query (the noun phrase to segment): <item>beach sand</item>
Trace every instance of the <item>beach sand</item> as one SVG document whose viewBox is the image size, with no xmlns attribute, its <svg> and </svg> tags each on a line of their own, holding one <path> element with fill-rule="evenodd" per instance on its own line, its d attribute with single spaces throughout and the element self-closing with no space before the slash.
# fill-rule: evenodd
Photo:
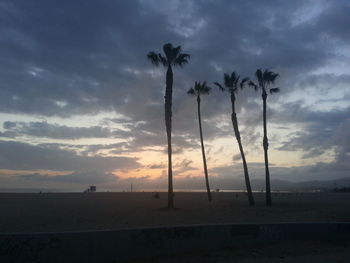
<svg viewBox="0 0 350 263">
<path fill-rule="evenodd" d="M 217 193 L 213 193 L 213 202 L 208 202 L 206 193 L 193 193 L 179 192 L 175 193 L 175 210 L 169 210 L 165 208 L 167 204 L 167 193 L 160 193 L 160 199 L 154 199 L 151 192 L 115 193 L 59 193 L 25 194 L 4 193 L 0 194 L 0 232 L 43 232 L 100 230 L 139 227 L 198 224 L 233 223 L 263 223 L 286 222 L 350 222 L 350 194 L 342 193 L 281 193 L 273 194 L 273 207 L 264 206 L 264 193 L 255 193 L 256 205 L 251 208 L 248 204 L 246 193 Z"/>
<path fill-rule="evenodd" d="M 175 193 L 175 201 L 176 209 L 172 210 L 166 209 L 167 199 L 167 193 L 160 193 L 160 198 L 156 200 L 150 192 L 135 192 L 133 193 L 60 193 L 24 194 L 4 193 L 0 194 L 0 232 L 38 232 L 79 231 L 117 229 L 140 227 L 175 225 L 229 223 L 263 223 L 286 222 L 350 222 L 350 194 L 342 193 L 281 193 L 273 194 L 273 207 L 266 207 L 264 203 L 265 199 L 264 193 L 255 193 L 256 205 L 251 208 L 248 204 L 246 193 L 213 193 L 213 202 L 208 202 L 206 193 L 191 193 L 179 192 Z M 331 262 L 346 263 L 350 262 L 350 242 L 337 241 L 329 242 L 322 242 L 315 240 L 291 241 L 281 243 L 242 248 L 231 248 L 208 251 L 197 251 L 176 255 L 136 260 L 125 261 L 125 263 L 158 262 L 166 263 L 183 262 L 222 263 L 232 262 L 249 263 L 327 263 Z"/>
</svg>

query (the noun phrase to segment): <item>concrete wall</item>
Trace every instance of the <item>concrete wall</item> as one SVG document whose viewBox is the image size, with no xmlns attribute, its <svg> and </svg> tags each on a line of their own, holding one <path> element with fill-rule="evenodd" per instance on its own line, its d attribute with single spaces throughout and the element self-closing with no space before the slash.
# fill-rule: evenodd
<svg viewBox="0 0 350 263">
<path fill-rule="evenodd" d="M 82 232 L 48 233 L 0 234 L 0 263 L 14 262 L 43 262 L 47 263 L 54 262 L 77 262 L 118 262 L 118 260 L 173 254 L 203 249 L 211 249 L 240 246 L 250 246 L 261 243 L 269 243 L 292 239 L 297 240 L 350 240 L 350 223 L 283 223 L 279 224 L 238 224 L 204 225 L 134 229 Z"/>
</svg>

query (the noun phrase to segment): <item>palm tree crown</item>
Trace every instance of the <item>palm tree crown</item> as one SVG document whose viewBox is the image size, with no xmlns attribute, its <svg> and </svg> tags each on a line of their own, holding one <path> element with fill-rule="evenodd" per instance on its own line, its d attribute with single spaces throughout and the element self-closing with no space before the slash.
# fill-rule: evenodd
<svg viewBox="0 0 350 263">
<path fill-rule="evenodd" d="M 187 93 L 190 95 L 197 96 L 197 97 L 201 95 L 206 95 L 210 93 L 211 89 L 209 86 L 207 86 L 205 81 L 201 83 L 196 81 L 194 87 L 191 87 L 188 91 Z"/>
<path fill-rule="evenodd" d="M 243 89 L 244 85 L 249 79 L 250 78 L 243 78 L 240 82 L 240 76 L 238 75 L 234 72 L 232 72 L 230 76 L 230 74 L 224 74 L 224 86 L 217 82 L 214 82 L 215 85 L 218 86 L 221 91 L 225 91 L 225 90 L 231 93 L 235 93 L 237 92 L 239 88 Z"/>
<path fill-rule="evenodd" d="M 163 49 L 165 56 L 159 53 L 158 54 L 152 51 L 147 54 L 147 58 L 156 66 L 163 65 L 164 67 L 171 66 L 178 66 L 182 67 L 183 65 L 187 64 L 190 57 L 190 55 L 185 53 L 181 53 L 181 46 L 173 47 L 172 43 L 168 43 L 164 45 L 163 44 Z"/>
<path fill-rule="evenodd" d="M 260 87 L 266 94 L 266 89 L 268 85 L 274 84 L 275 80 L 279 77 L 279 74 L 268 70 L 269 69 L 265 69 L 264 72 L 262 69 L 258 69 L 255 73 L 256 78 L 258 82 L 258 84 L 254 83 L 253 81 L 249 81 L 248 85 L 252 87 L 257 91 Z M 278 88 L 270 88 L 269 90 L 270 94 L 276 93 L 280 91 L 280 89 Z"/>
</svg>

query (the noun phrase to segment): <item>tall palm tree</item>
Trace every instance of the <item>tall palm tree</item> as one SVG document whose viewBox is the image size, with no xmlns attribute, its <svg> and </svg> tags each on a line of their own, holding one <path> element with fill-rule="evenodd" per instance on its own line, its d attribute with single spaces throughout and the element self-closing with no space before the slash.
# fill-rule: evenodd
<svg viewBox="0 0 350 263">
<path fill-rule="evenodd" d="M 224 86 L 216 82 L 214 84 L 219 87 L 220 90 L 229 92 L 231 100 L 232 107 L 232 111 L 231 118 L 234 131 L 239 147 L 240 152 L 242 160 L 244 172 L 246 187 L 248 195 L 249 203 L 250 205 L 254 205 L 254 200 L 251 187 L 249 176 L 248 169 L 245 156 L 241 140 L 240 132 L 238 126 L 238 122 L 235 110 L 236 93 L 237 93 L 240 87 L 242 90 L 245 84 L 249 79 L 244 77 L 241 81 L 240 76 L 233 72 L 232 71 L 231 75 L 228 74 L 224 74 Z"/>
<path fill-rule="evenodd" d="M 203 135 L 202 131 L 201 118 L 200 106 L 201 100 L 200 96 L 202 95 L 206 95 L 210 93 L 211 88 L 206 85 L 206 82 L 200 83 L 202 82 L 195 82 L 195 83 L 194 87 L 190 88 L 187 93 L 190 95 L 198 97 L 197 98 L 198 116 L 201 145 L 203 162 L 205 176 L 207 192 L 209 201 L 211 201 L 212 200 L 209 182 L 207 167 L 205 151 L 203 140 Z"/>
<path fill-rule="evenodd" d="M 174 208 L 173 192 L 172 159 L 171 130 L 172 132 L 172 100 L 173 78 L 173 72 L 172 67 L 178 66 L 181 67 L 188 63 L 190 56 L 189 54 L 181 53 L 181 46 L 173 47 L 172 43 L 168 43 L 163 46 L 163 51 L 165 55 L 160 54 L 162 53 L 149 52 L 146 57 L 150 60 L 153 65 L 157 66 L 162 65 L 167 69 L 166 73 L 166 77 L 165 102 L 165 119 L 166 129 L 168 148 L 168 208 Z"/>
<path fill-rule="evenodd" d="M 266 105 L 268 93 L 267 92 L 267 88 L 271 94 L 276 93 L 280 91 L 279 88 L 268 88 L 268 86 L 274 84 L 275 80 L 279 77 L 279 74 L 273 72 L 266 69 L 263 71 L 262 69 L 258 69 L 255 73 L 255 76 L 257 80 L 257 84 L 252 81 L 249 81 L 249 86 L 253 87 L 257 92 L 258 88 L 262 90 L 263 110 L 263 133 L 264 131 L 263 139 L 263 143 L 265 163 L 266 187 L 266 205 L 269 206 L 272 204 L 271 195 L 270 176 L 269 172 L 268 151 L 267 125 L 266 116 Z"/>
</svg>

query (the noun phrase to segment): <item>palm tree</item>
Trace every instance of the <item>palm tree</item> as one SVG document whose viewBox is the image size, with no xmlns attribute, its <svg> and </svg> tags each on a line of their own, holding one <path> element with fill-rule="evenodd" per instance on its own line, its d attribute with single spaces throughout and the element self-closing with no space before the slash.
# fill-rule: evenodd
<svg viewBox="0 0 350 263">
<path fill-rule="evenodd" d="M 162 65 L 167 69 L 166 73 L 166 77 L 165 102 L 165 119 L 166 129 L 168 148 L 168 208 L 174 208 L 173 192 L 172 171 L 172 155 L 171 134 L 172 128 L 171 124 L 172 116 L 172 97 L 173 79 L 173 75 L 172 66 L 179 66 L 181 67 L 188 63 L 190 56 L 189 54 L 181 53 L 181 46 L 173 47 L 172 43 L 168 43 L 163 46 L 164 57 L 161 53 L 149 52 L 146 57 L 150 60 L 153 65 L 157 66 Z"/>
<path fill-rule="evenodd" d="M 258 69 L 255 73 L 256 78 L 258 83 L 254 83 L 253 81 L 249 81 L 249 86 L 253 87 L 257 92 L 258 88 L 262 90 L 263 110 L 263 129 L 264 133 L 263 142 L 264 153 L 265 163 L 266 187 L 266 206 L 270 206 L 272 202 L 271 197 L 270 176 L 269 172 L 268 151 L 267 125 L 266 116 L 266 103 L 268 94 L 267 91 L 268 86 L 274 84 L 275 80 L 279 77 L 279 74 L 273 72 L 266 69 L 263 72 L 262 69 Z M 270 94 L 276 93 L 280 91 L 279 88 L 270 88 L 269 90 Z"/>
<path fill-rule="evenodd" d="M 203 163 L 205 176 L 207 192 L 209 201 L 211 201 L 212 200 L 210 188 L 209 183 L 207 167 L 206 160 L 205 150 L 203 140 L 203 135 L 202 130 L 201 119 L 200 104 L 201 100 L 200 96 L 202 95 L 206 95 L 210 93 L 211 88 L 206 85 L 206 82 L 200 83 L 202 82 L 195 82 L 195 83 L 194 87 L 190 88 L 187 93 L 190 95 L 195 96 L 197 97 L 198 115 L 199 127 L 201 144 Z"/>
<path fill-rule="evenodd" d="M 245 84 L 249 79 L 244 77 L 240 82 L 240 76 L 233 72 L 232 71 L 232 75 L 224 74 L 224 86 L 216 82 L 214 84 L 219 87 L 220 91 L 226 91 L 230 93 L 231 102 L 232 106 L 232 111 L 231 118 L 234 131 L 239 147 L 240 152 L 243 164 L 244 173 L 246 186 L 248 195 L 249 203 L 250 205 L 254 205 L 254 200 L 251 187 L 250 182 L 246 160 L 241 140 L 240 131 L 239 131 L 237 118 L 235 110 L 236 93 L 238 92 L 240 86 L 242 90 Z"/>
</svg>

